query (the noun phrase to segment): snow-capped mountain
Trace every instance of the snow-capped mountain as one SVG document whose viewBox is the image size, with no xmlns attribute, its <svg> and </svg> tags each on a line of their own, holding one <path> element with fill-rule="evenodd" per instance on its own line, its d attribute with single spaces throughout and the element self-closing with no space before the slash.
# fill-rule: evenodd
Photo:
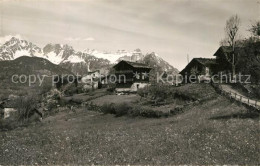
<svg viewBox="0 0 260 166">
<path fill-rule="evenodd" d="M 47 44 L 43 49 L 43 53 L 47 58 L 49 60 L 53 63 L 56 64 L 60 64 L 66 62 L 77 63 L 81 63 L 81 62 L 85 63 L 85 60 L 84 60 L 87 55 L 80 52 L 76 52 L 72 47 L 72 46 L 67 45 L 55 44 Z"/>
<path fill-rule="evenodd" d="M 102 52 L 95 50 L 87 49 L 83 51 L 75 51 L 72 46 L 67 45 L 55 44 L 48 44 L 42 49 L 34 44 L 25 40 L 20 39 L 13 36 L 11 39 L 0 46 L 0 61 L 9 60 L 13 60 L 18 58 L 22 56 L 39 57 L 44 58 L 55 64 L 59 65 L 75 73 L 86 73 L 86 71 L 93 70 L 102 69 L 109 70 L 113 64 L 117 63 L 118 61 L 123 60 L 146 63 L 152 67 L 158 67 L 162 70 L 167 71 L 174 70 L 178 71 L 168 63 L 161 58 L 155 53 L 148 54 L 144 56 L 140 49 L 137 49 L 132 52 L 129 52 L 125 50 L 119 50 L 113 53 L 104 51 Z"/>
<path fill-rule="evenodd" d="M 53 44 L 48 44 L 42 49 L 34 44 L 25 40 L 22 40 L 18 38 L 12 37 L 11 39 L 0 46 L 0 60 L 13 60 L 17 58 L 22 56 L 41 57 L 47 59 L 53 63 L 55 64 L 59 64 L 65 62 L 78 63 L 85 62 L 84 58 L 85 55 L 80 52 L 76 52 L 72 47 L 67 45 Z"/>
<path fill-rule="evenodd" d="M 105 52 L 107 51 L 102 52 L 92 49 L 87 49 L 83 51 L 83 52 L 94 56 L 98 58 L 108 59 L 111 62 L 109 63 L 114 63 L 118 62 L 119 59 L 126 56 L 130 56 L 133 54 L 130 52 L 125 51 L 127 50 L 119 50 L 114 53 L 110 52 Z"/>
<path fill-rule="evenodd" d="M 25 40 L 21 40 L 17 38 L 13 37 L 11 39 L 2 45 L 0 47 L 0 60 L 12 60 L 22 56 L 33 56 L 46 58 L 43 54 L 42 49 L 32 43 Z"/>
<path fill-rule="evenodd" d="M 104 51 L 103 52 L 91 49 L 87 49 L 82 52 L 80 51 L 75 51 L 72 46 L 59 44 L 47 44 L 43 49 L 25 40 L 22 40 L 18 38 L 13 37 L 1 46 L 0 47 L 0 60 L 12 60 L 22 56 L 33 56 L 46 58 L 50 61 L 55 64 L 68 63 L 85 63 L 89 56 L 93 56 L 99 59 L 107 60 L 112 64 L 116 63 L 120 60 L 138 61 L 138 60 L 142 59 L 142 54 L 140 49 L 136 49 L 136 50 L 132 52 L 128 52 L 125 50 L 119 50 L 113 53 Z"/>
</svg>

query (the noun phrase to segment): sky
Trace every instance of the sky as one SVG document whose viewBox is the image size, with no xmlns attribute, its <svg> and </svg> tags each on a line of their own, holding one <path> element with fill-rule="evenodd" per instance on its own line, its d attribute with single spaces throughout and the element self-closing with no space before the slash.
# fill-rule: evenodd
<svg viewBox="0 0 260 166">
<path fill-rule="evenodd" d="M 251 35 L 247 31 L 252 23 L 260 19 L 260 0 L 85 0 L 68 0 L 64 1 L 60 0 L 0 0 L 0 41 L 11 35 L 23 38 L 41 47 L 49 43 L 69 44 L 79 51 L 87 49 L 95 49 L 101 51 L 115 52 L 118 50 L 123 50 L 132 51 L 137 48 L 140 48 L 144 54 L 152 52 L 156 52 L 161 57 L 175 67 L 181 70 L 188 64 L 187 56 L 188 54 L 190 59 L 197 57 L 213 58 L 213 55 L 218 48 L 220 40 L 224 38 L 224 28 L 227 19 L 236 14 L 241 18 L 241 26 L 239 32 L 242 39 Z"/>
</svg>

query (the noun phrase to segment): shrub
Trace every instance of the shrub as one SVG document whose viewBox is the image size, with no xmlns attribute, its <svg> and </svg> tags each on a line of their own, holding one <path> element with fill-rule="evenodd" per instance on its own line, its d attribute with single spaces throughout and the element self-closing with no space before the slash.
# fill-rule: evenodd
<svg viewBox="0 0 260 166">
<path fill-rule="evenodd" d="M 129 110 L 128 113 L 129 115 L 135 117 L 140 115 L 141 110 L 141 106 L 140 105 L 136 105 L 132 107 L 133 108 Z"/>
<path fill-rule="evenodd" d="M 186 93 L 185 95 L 185 93 L 178 90 L 177 90 L 174 95 L 174 99 L 175 98 L 181 99 L 187 101 L 185 100 L 192 101 L 196 100 L 197 99 L 193 98 L 194 97 L 189 95 Z"/>
<path fill-rule="evenodd" d="M 160 111 L 144 107 L 145 106 L 138 105 L 132 106 L 128 103 L 113 104 L 113 103 L 108 104 L 107 102 L 100 107 L 101 112 L 105 113 L 105 114 L 109 113 L 111 114 L 115 114 L 117 117 L 125 115 L 129 115 L 134 117 L 139 116 L 141 116 L 151 118 L 157 118 L 165 116 L 169 116 L 169 112 L 165 113 L 162 111 Z"/>
<path fill-rule="evenodd" d="M 116 112 L 115 111 L 115 107 L 113 103 L 104 103 L 100 108 L 101 112 L 106 113 L 104 114 L 110 113 L 111 114 L 115 114 Z"/>
<path fill-rule="evenodd" d="M 147 97 L 147 99 L 152 100 L 156 105 L 158 102 L 162 102 L 168 100 L 172 100 L 174 96 L 175 90 L 172 86 L 163 84 L 153 84 L 153 85 L 146 87 L 137 91 L 137 94 L 142 97 Z"/>
<path fill-rule="evenodd" d="M 138 89 L 137 92 L 138 95 L 142 97 L 144 97 L 148 96 L 149 92 L 149 88 L 147 85 L 146 87 Z"/>
<path fill-rule="evenodd" d="M 128 103 L 119 103 L 121 104 L 116 104 L 115 107 L 115 112 L 116 116 L 122 116 L 128 114 L 129 110 L 133 109 L 132 108 Z"/>
<path fill-rule="evenodd" d="M 30 95 L 30 96 L 23 97 L 19 97 L 16 99 L 15 100 L 13 104 L 14 108 L 16 108 L 18 112 L 18 119 L 21 120 L 28 120 L 30 116 L 33 112 L 32 111 L 37 108 L 37 105 L 39 102 L 38 96 L 34 95 Z"/>
<path fill-rule="evenodd" d="M 91 101 L 90 103 L 86 103 L 84 104 L 87 111 L 88 110 L 97 111 L 101 111 L 102 113 L 104 111 L 105 114 L 105 107 L 104 110 L 102 111 L 101 108 L 101 107 L 97 105 L 92 103 Z"/>
<path fill-rule="evenodd" d="M 161 111 L 150 109 L 144 107 L 140 107 L 139 113 L 140 111 L 140 116 L 152 118 L 157 118 L 161 117 L 163 113 Z"/>
<path fill-rule="evenodd" d="M 150 109 L 143 106 L 137 105 L 133 107 L 131 108 L 133 109 L 129 109 L 128 114 L 134 117 L 139 116 L 147 117 L 152 118 L 158 118 L 164 116 L 164 113 L 161 111 Z"/>
</svg>

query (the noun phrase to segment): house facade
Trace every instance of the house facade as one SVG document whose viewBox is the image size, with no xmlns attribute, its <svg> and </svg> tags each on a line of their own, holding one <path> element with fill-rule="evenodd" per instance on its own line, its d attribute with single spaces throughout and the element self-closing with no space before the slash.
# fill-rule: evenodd
<svg viewBox="0 0 260 166">
<path fill-rule="evenodd" d="M 231 73 L 232 69 L 231 63 L 228 62 L 227 58 L 231 56 L 232 56 L 232 48 L 227 46 L 221 46 L 214 54 L 213 56 L 217 57 L 216 58 L 216 63 L 220 65 L 217 66 L 217 70 L 220 72 Z"/>
<path fill-rule="evenodd" d="M 250 82 L 251 81 L 256 84 L 259 84 L 260 80 L 260 46 L 260 42 L 258 42 L 245 46 L 239 46 L 235 47 L 234 52 L 231 46 L 222 46 L 217 49 L 217 51 L 212 55 L 216 58 L 212 59 L 206 58 L 194 58 L 180 73 L 183 77 L 193 75 L 201 75 L 201 76 L 217 74 L 220 75 L 226 75 L 228 78 L 228 80 L 233 79 L 231 75 L 232 75 L 232 70 L 233 56 L 234 54 L 235 73 L 236 75 L 241 74 L 246 76 L 238 79 L 247 80 L 246 74 L 251 76 Z M 226 76 L 220 79 L 226 80 Z"/>
<path fill-rule="evenodd" d="M 194 79 L 196 80 L 197 79 L 203 80 L 203 79 L 207 80 L 211 75 L 216 73 L 216 61 L 215 59 L 207 58 L 193 58 L 192 60 L 180 73 L 183 77 L 185 79 L 187 78 L 186 82 L 194 81 Z M 196 78 L 194 78 L 191 77 L 195 77 L 196 75 Z M 189 78 L 192 78 L 191 81 Z"/>
<path fill-rule="evenodd" d="M 142 88 L 148 85 L 149 83 L 149 73 L 151 69 L 148 65 L 141 63 L 126 61 L 123 60 L 121 61 L 113 67 L 115 71 L 115 75 L 116 77 L 115 81 L 116 85 L 116 91 L 121 92 L 135 92 L 140 88 Z"/>
</svg>

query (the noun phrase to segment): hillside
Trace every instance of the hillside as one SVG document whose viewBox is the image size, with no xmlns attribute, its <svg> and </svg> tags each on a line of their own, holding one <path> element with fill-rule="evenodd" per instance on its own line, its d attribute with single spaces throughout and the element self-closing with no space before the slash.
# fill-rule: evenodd
<svg viewBox="0 0 260 166">
<path fill-rule="evenodd" d="M 37 57 L 33 57 L 23 56 L 14 60 L 6 61 L 0 61 L 0 99 L 3 98 L 8 97 L 8 95 L 25 95 L 29 93 L 33 93 L 35 90 L 38 93 L 46 88 L 50 88 L 52 85 L 52 76 L 66 74 L 74 74 L 68 70 L 61 67 L 52 63 L 46 59 Z M 29 84 L 29 79 L 28 81 L 30 74 L 32 77 L 32 81 L 33 83 L 34 77 L 37 77 L 36 82 L 30 85 Z M 18 76 L 22 76 L 20 75 L 24 75 L 28 78 L 26 79 L 25 77 L 21 77 L 21 81 L 25 83 L 21 83 Z M 14 81 L 19 82 L 15 84 L 12 80 L 12 76 L 14 76 L 15 74 Z M 40 84 L 39 78 L 40 78 L 43 79 L 42 84 Z M 50 76 L 48 77 L 44 77 L 44 79 L 43 78 L 43 74 L 44 75 Z"/>
<path fill-rule="evenodd" d="M 2 154 L 2 160 L 0 160 L 0 164 L 21 164 L 25 165 L 34 164 L 44 165 L 48 164 L 55 165 L 60 165 L 67 164 L 71 165 L 78 164 L 113 165 L 117 164 L 124 165 L 130 164 L 135 165 L 143 165 L 148 164 L 159 165 L 194 164 L 198 165 L 235 164 L 243 165 L 247 164 L 256 166 L 259 162 L 259 114 L 250 113 L 242 106 L 232 103 L 222 96 L 217 97 L 193 107 L 187 108 L 184 113 L 172 117 L 155 119 L 149 118 L 115 117 L 109 114 L 102 114 L 98 112 L 88 111 L 84 108 L 78 109 L 76 113 L 61 112 L 56 115 L 45 119 L 42 123 L 33 125 L 26 128 L 22 128 L 11 131 L 1 132 L 0 147 Z M 122 100 L 128 96 L 121 96 Z"/>
<path fill-rule="evenodd" d="M 37 57 L 34 57 L 22 56 L 14 60 L 6 61 L 0 61 L 0 70 L 1 78 L 8 78 L 13 75 L 16 74 L 23 74 L 27 75 L 38 74 L 44 75 L 43 74 L 49 75 L 54 74 L 72 74 L 70 71 L 63 68 L 59 66 L 52 63 L 46 59 Z"/>
</svg>

